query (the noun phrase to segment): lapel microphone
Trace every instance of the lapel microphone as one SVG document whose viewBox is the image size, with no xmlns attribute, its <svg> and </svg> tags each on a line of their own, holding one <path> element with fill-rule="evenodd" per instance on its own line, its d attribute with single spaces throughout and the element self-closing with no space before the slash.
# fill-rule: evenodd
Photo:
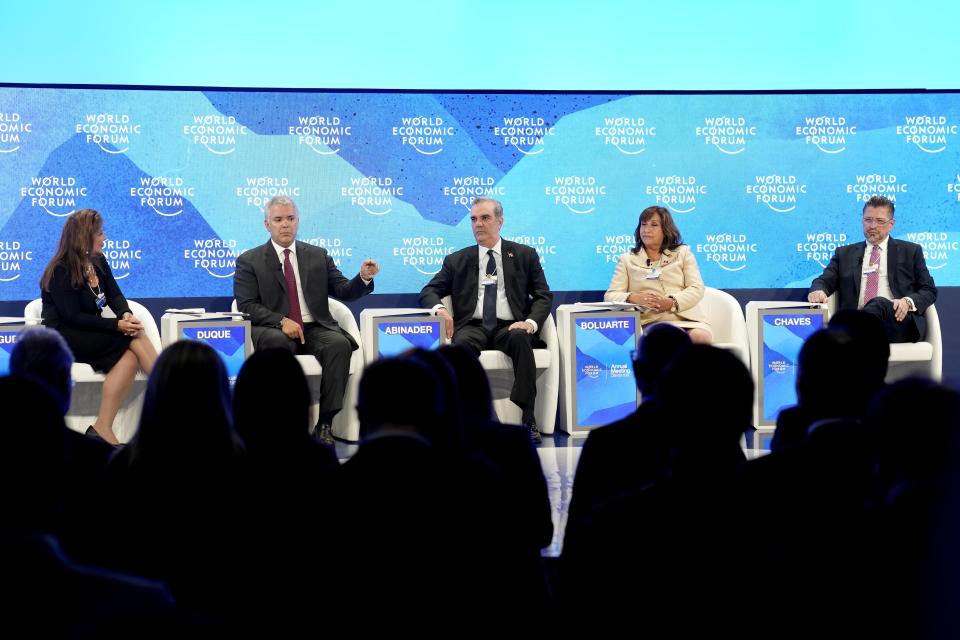
<svg viewBox="0 0 960 640">
<path fill-rule="evenodd" d="M 651 261 L 648 257 L 646 260 L 646 264 L 648 267 L 651 266 Z"/>
</svg>

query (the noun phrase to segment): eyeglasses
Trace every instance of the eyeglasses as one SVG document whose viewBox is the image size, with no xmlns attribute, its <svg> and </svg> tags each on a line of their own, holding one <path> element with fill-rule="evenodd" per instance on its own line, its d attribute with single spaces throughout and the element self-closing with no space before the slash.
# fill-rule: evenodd
<svg viewBox="0 0 960 640">
<path fill-rule="evenodd" d="M 878 226 L 883 226 L 891 222 L 892 220 L 873 218 L 863 218 L 862 221 L 864 225 L 870 225 L 874 224 Z"/>
</svg>

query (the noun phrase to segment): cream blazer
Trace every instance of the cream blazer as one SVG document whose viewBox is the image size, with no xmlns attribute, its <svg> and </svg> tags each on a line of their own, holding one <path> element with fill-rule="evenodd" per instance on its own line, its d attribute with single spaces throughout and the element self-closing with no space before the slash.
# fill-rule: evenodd
<svg viewBox="0 0 960 640">
<path fill-rule="evenodd" d="M 678 301 L 678 312 L 649 312 L 643 315 L 643 324 L 664 320 L 686 320 L 705 323 L 709 320 L 698 304 L 703 299 L 705 288 L 695 258 L 688 245 L 681 245 L 675 250 L 663 250 L 660 264 L 661 274 L 658 279 L 647 279 L 652 267 L 647 266 L 647 253 L 641 248 L 637 254 L 628 253 L 621 255 L 608 289 L 604 296 L 604 301 L 624 303 L 631 293 L 651 291 L 673 297 Z"/>
</svg>

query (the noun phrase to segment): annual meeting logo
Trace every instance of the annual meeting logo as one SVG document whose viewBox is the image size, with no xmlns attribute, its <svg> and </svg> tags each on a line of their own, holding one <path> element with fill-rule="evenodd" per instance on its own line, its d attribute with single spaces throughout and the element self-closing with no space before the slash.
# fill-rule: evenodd
<svg viewBox="0 0 960 640">
<path fill-rule="evenodd" d="M 56 217 L 65 217 L 80 207 L 78 203 L 89 197 L 90 192 L 87 186 L 79 182 L 75 176 L 45 176 L 41 177 L 32 177 L 29 186 L 21 186 L 20 193 L 21 198 L 29 198 L 30 206 L 34 208 L 40 208 L 50 215 Z"/>
<path fill-rule="evenodd" d="M 647 139 L 656 136 L 656 126 L 648 125 L 644 117 L 636 117 L 621 116 L 617 117 L 604 117 L 602 125 L 595 128 L 595 135 L 598 139 L 602 139 L 604 145 L 612 146 L 625 155 L 639 155 L 646 150 Z"/>
<path fill-rule="evenodd" d="M 511 146 L 524 155 L 538 155 L 545 150 L 544 142 L 546 138 L 555 136 L 554 126 L 548 126 L 544 118 L 540 117 L 518 116 L 504 116 L 501 123 L 491 127 L 492 134 L 506 147 Z"/>
<path fill-rule="evenodd" d="M 846 193 L 855 195 L 857 202 L 866 202 L 872 197 L 878 195 L 885 196 L 896 204 L 898 195 L 908 193 L 908 183 L 900 182 L 895 174 L 865 174 L 855 176 L 855 180 L 846 185 Z"/>
<path fill-rule="evenodd" d="M 33 122 L 25 121 L 19 112 L 0 112 L 0 154 L 4 154 L 13 153 L 20 149 L 25 134 L 32 134 L 33 130 Z"/>
<path fill-rule="evenodd" d="M 442 152 L 445 141 L 455 135 L 456 128 L 445 123 L 443 118 L 438 116 L 426 116 L 402 116 L 399 125 L 393 125 L 391 132 L 394 137 L 400 139 L 401 144 L 410 146 L 419 154 L 430 156 L 436 155 Z"/>
<path fill-rule="evenodd" d="M 705 144 L 714 146 L 723 153 L 730 155 L 737 155 L 746 150 L 746 146 L 749 140 L 757 135 L 757 127 L 748 123 L 744 116 L 714 116 L 704 118 L 704 126 L 696 126 L 695 131 L 696 136 L 703 139 Z"/>
<path fill-rule="evenodd" d="M 269 200 L 278 196 L 285 196 L 293 199 L 301 197 L 301 187 L 291 183 L 289 177 L 283 176 L 247 176 L 242 184 L 236 187 L 234 191 L 236 197 L 247 206 L 253 207 L 260 211 L 264 209 Z"/>
<path fill-rule="evenodd" d="M 723 270 L 734 272 L 745 269 L 750 255 L 758 253 L 758 244 L 749 240 L 747 234 L 706 234 L 704 242 L 696 244 L 696 252 L 698 256 L 703 256 L 708 263 L 714 263 Z"/>
<path fill-rule="evenodd" d="M 447 245 L 445 238 L 441 236 L 432 237 L 422 236 L 409 236 L 401 238 L 401 243 L 393 247 L 392 252 L 393 257 L 400 258 L 402 265 L 412 267 L 418 272 L 425 275 L 433 275 L 440 271 L 445 257 L 454 251 L 456 247 Z"/>
<path fill-rule="evenodd" d="M 773 175 L 754 176 L 754 182 L 746 185 L 746 195 L 754 197 L 756 204 L 764 204 L 771 210 L 778 213 L 785 213 L 794 211 L 797 206 L 799 197 L 807 194 L 807 185 L 798 181 L 797 175 Z"/>
<path fill-rule="evenodd" d="M 960 249 L 960 241 L 950 237 L 956 238 L 957 234 L 940 231 L 938 232 L 911 232 L 904 235 L 905 240 L 919 244 L 923 249 L 927 267 L 931 270 L 937 270 L 947 267 L 950 256 L 955 256 Z"/>
<path fill-rule="evenodd" d="M 635 238 L 633 234 L 628 234 L 612 235 L 608 234 L 603 237 L 603 242 L 595 245 L 595 253 L 603 257 L 603 263 L 618 263 L 621 255 L 628 253 L 635 245 Z"/>
<path fill-rule="evenodd" d="M 193 246 L 183 249 L 183 258 L 189 266 L 197 270 L 203 270 L 211 276 L 220 279 L 230 278 L 234 275 L 236 260 L 240 253 L 237 241 L 233 239 L 208 238 L 204 239 L 193 239 Z"/>
<path fill-rule="evenodd" d="M 131 142 L 131 136 L 140 136 L 142 124 L 132 121 L 129 114 L 94 113 L 85 115 L 83 121 L 75 125 L 75 133 L 83 135 L 85 143 L 95 145 L 105 152 L 111 154 L 123 154 L 128 150 Z"/>
<path fill-rule="evenodd" d="M 589 214 L 595 210 L 598 203 L 598 199 L 607 196 L 607 185 L 598 182 L 596 176 L 555 176 L 552 184 L 545 186 L 545 195 L 552 199 L 555 204 L 564 206 L 573 213 L 580 214 Z"/>
<path fill-rule="evenodd" d="M 313 237 L 311 238 L 302 238 L 303 242 L 325 249 L 338 268 L 341 268 L 342 264 L 343 258 L 353 258 L 354 254 L 354 247 L 344 245 L 342 238 L 338 237 L 332 237 L 328 238 L 322 237 Z"/>
<path fill-rule="evenodd" d="M 142 260 L 143 256 L 142 248 L 134 245 L 129 240 L 123 239 L 107 239 L 104 244 L 103 253 L 116 280 L 120 280 L 128 277 L 131 273 L 134 266 Z"/>
<path fill-rule="evenodd" d="M 183 125 L 183 134 L 191 140 L 192 144 L 202 146 L 207 149 L 210 153 L 221 156 L 232 154 L 236 149 L 239 138 L 248 135 L 248 129 L 245 125 L 238 123 L 234 116 L 212 115 L 194 115 L 192 123 Z"/>
<path fill-rule="evenodd" d="M 497 180 L 492 176 L 467 175 L 469 176 L 454 176 L 450 182 L 442 187 L 442 194 L 445 199 L 449 198 L 452 203 L 457 206 L 462 206 L 468 210 L 471 209 L 473 200 L 480 197 L 502 199 L 506 194 L 504 186 L 497 184 Z"/>
<path fill-rule="evenodd" d="M 535 249 L 542 264 L 546 264 L 547 257 L 557 255 L 557 250 L 556 245 L 549 242 L 546 236 L 541 235 L 537 236 L 527 235 L 516 235 L 514 236 L 504 236 L 504 239 L 529 246 Z"/>
<path fill-rule="evenodd" d="M 337 154 L 340 150 L 345 139 L 352 135 L 352 126 L 345 124 L 339 115 L 324 116 L 316 115 L 303 116 L 297 116 L 297 123 L 288 127 L 288 135 L 296 139 L 298 144 L 308 147 L 313 152 L 324 156 Z"/>
<path fill-rule="evenodd" d="M 707 194 L 707 186 L 698 182 L 697 176 L 673 176 L 655 176 L 653 184 L 645 185 L 645 195 L 653 196 L 656 204 L 668 208 L 675 213 L 690 213 L 696 209 L 697 198 Z"/>
<path fill-rule="evenodd" d="M 16 280 L 20 277 L 24 263 L 32 262 L 33 258 L 33 251 L 24 247 L 20 241 L 0 241 L 0 282 L 10 282 Z"/>
<path fill-rule="evenodd" d="M 183 212 L 185 198 L 195 198 L 195 187 L 186 185 L 183 178 L 177 177 L 173 178 L 164 176 L 142 176 L 139 180 L 139 185 L 129 189 L 129 195 L 142 208 L 147 206 L 160 216 L 169 217 L 177 216 Z"/>
<path fill-rule="evenodd" d="M 796 242 L 796 252 L 804 257 L 804 261 L 817 263 L 822 269 L 826 267 L 838 247 L 848 244 L 848 237 L 846 233 L 835 233 L 820 231 L 806 232 L 800 241 Z"/>
<path fill-rule="evenodd" d="M 896 134 L 903 137 L 905 143 L 914 145 L 921 150 L 927 153 L 940 153 L 947 149 L 949 137 L 958 135 L 958 125 L 950 123 L 947 117 L 943 115 L 928 115 L 924 116 L 905 116 L 904 124 L 896 126 Z"/>
<path fill-rule="evenodd" d="M 385 215 L 391 212 L 394 203 L 393 198 L 402 198 L 404 194 L 404 187 L 394 183 L 394 179 L 390 177 L 364 177 L 351 177 L 350 186 L 341 186 L 341 197 L 348 198 L 351 205 L 361 207 L 369 214 L 377 216 Z"/>
<path fill-rule="evenodd" d="M 790 365 L 786 360 L 778 359 L 777 360 L 773 360 L 768 363 L 767 367 L 772 373 L 779 374 L 785 374 Z"/>
<path fill-rule="evenodd" d="M 833 116 L 820 115 L 816 116 L 804 116 L 802 124 L 795 127 L 795 133 L 796 137 L 803 140 L 805 145 L 813 145 L 825 154 L 839 154 L 846 150 L 848 139 L 857 134 L 857 126 L 849 124 L 845 116 Z"/>
</svg>

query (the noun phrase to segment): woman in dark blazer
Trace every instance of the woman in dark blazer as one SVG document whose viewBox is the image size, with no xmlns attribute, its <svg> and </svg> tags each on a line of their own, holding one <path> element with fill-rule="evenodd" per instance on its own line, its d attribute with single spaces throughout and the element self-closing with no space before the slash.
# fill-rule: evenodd
<svg viewBox="0 0 960 640">
<path fill-rule="evenodd" d="M 119 443 L 112 430 L 113 421 L 140 368 L 149 374 L 157 357 L 154 347 L 145 334 L 141 323 L 132 313 L 114 278 L 102 251 L 106 237 L 101 214 L 91 209 L 82 209 L 71 214 L 64 225 L 55 255 L 46 267 L 41 279 L 42 323 L 62 333 L 73 353 L 76 361 L 89 363 L 95 370 L 106 373 L 98 416 L 95 423 L 87 432 L 115 445 Z M 110 306 L 117 318 L 106 318 L 101 315 L 104 306 Z"/>
</svg>

